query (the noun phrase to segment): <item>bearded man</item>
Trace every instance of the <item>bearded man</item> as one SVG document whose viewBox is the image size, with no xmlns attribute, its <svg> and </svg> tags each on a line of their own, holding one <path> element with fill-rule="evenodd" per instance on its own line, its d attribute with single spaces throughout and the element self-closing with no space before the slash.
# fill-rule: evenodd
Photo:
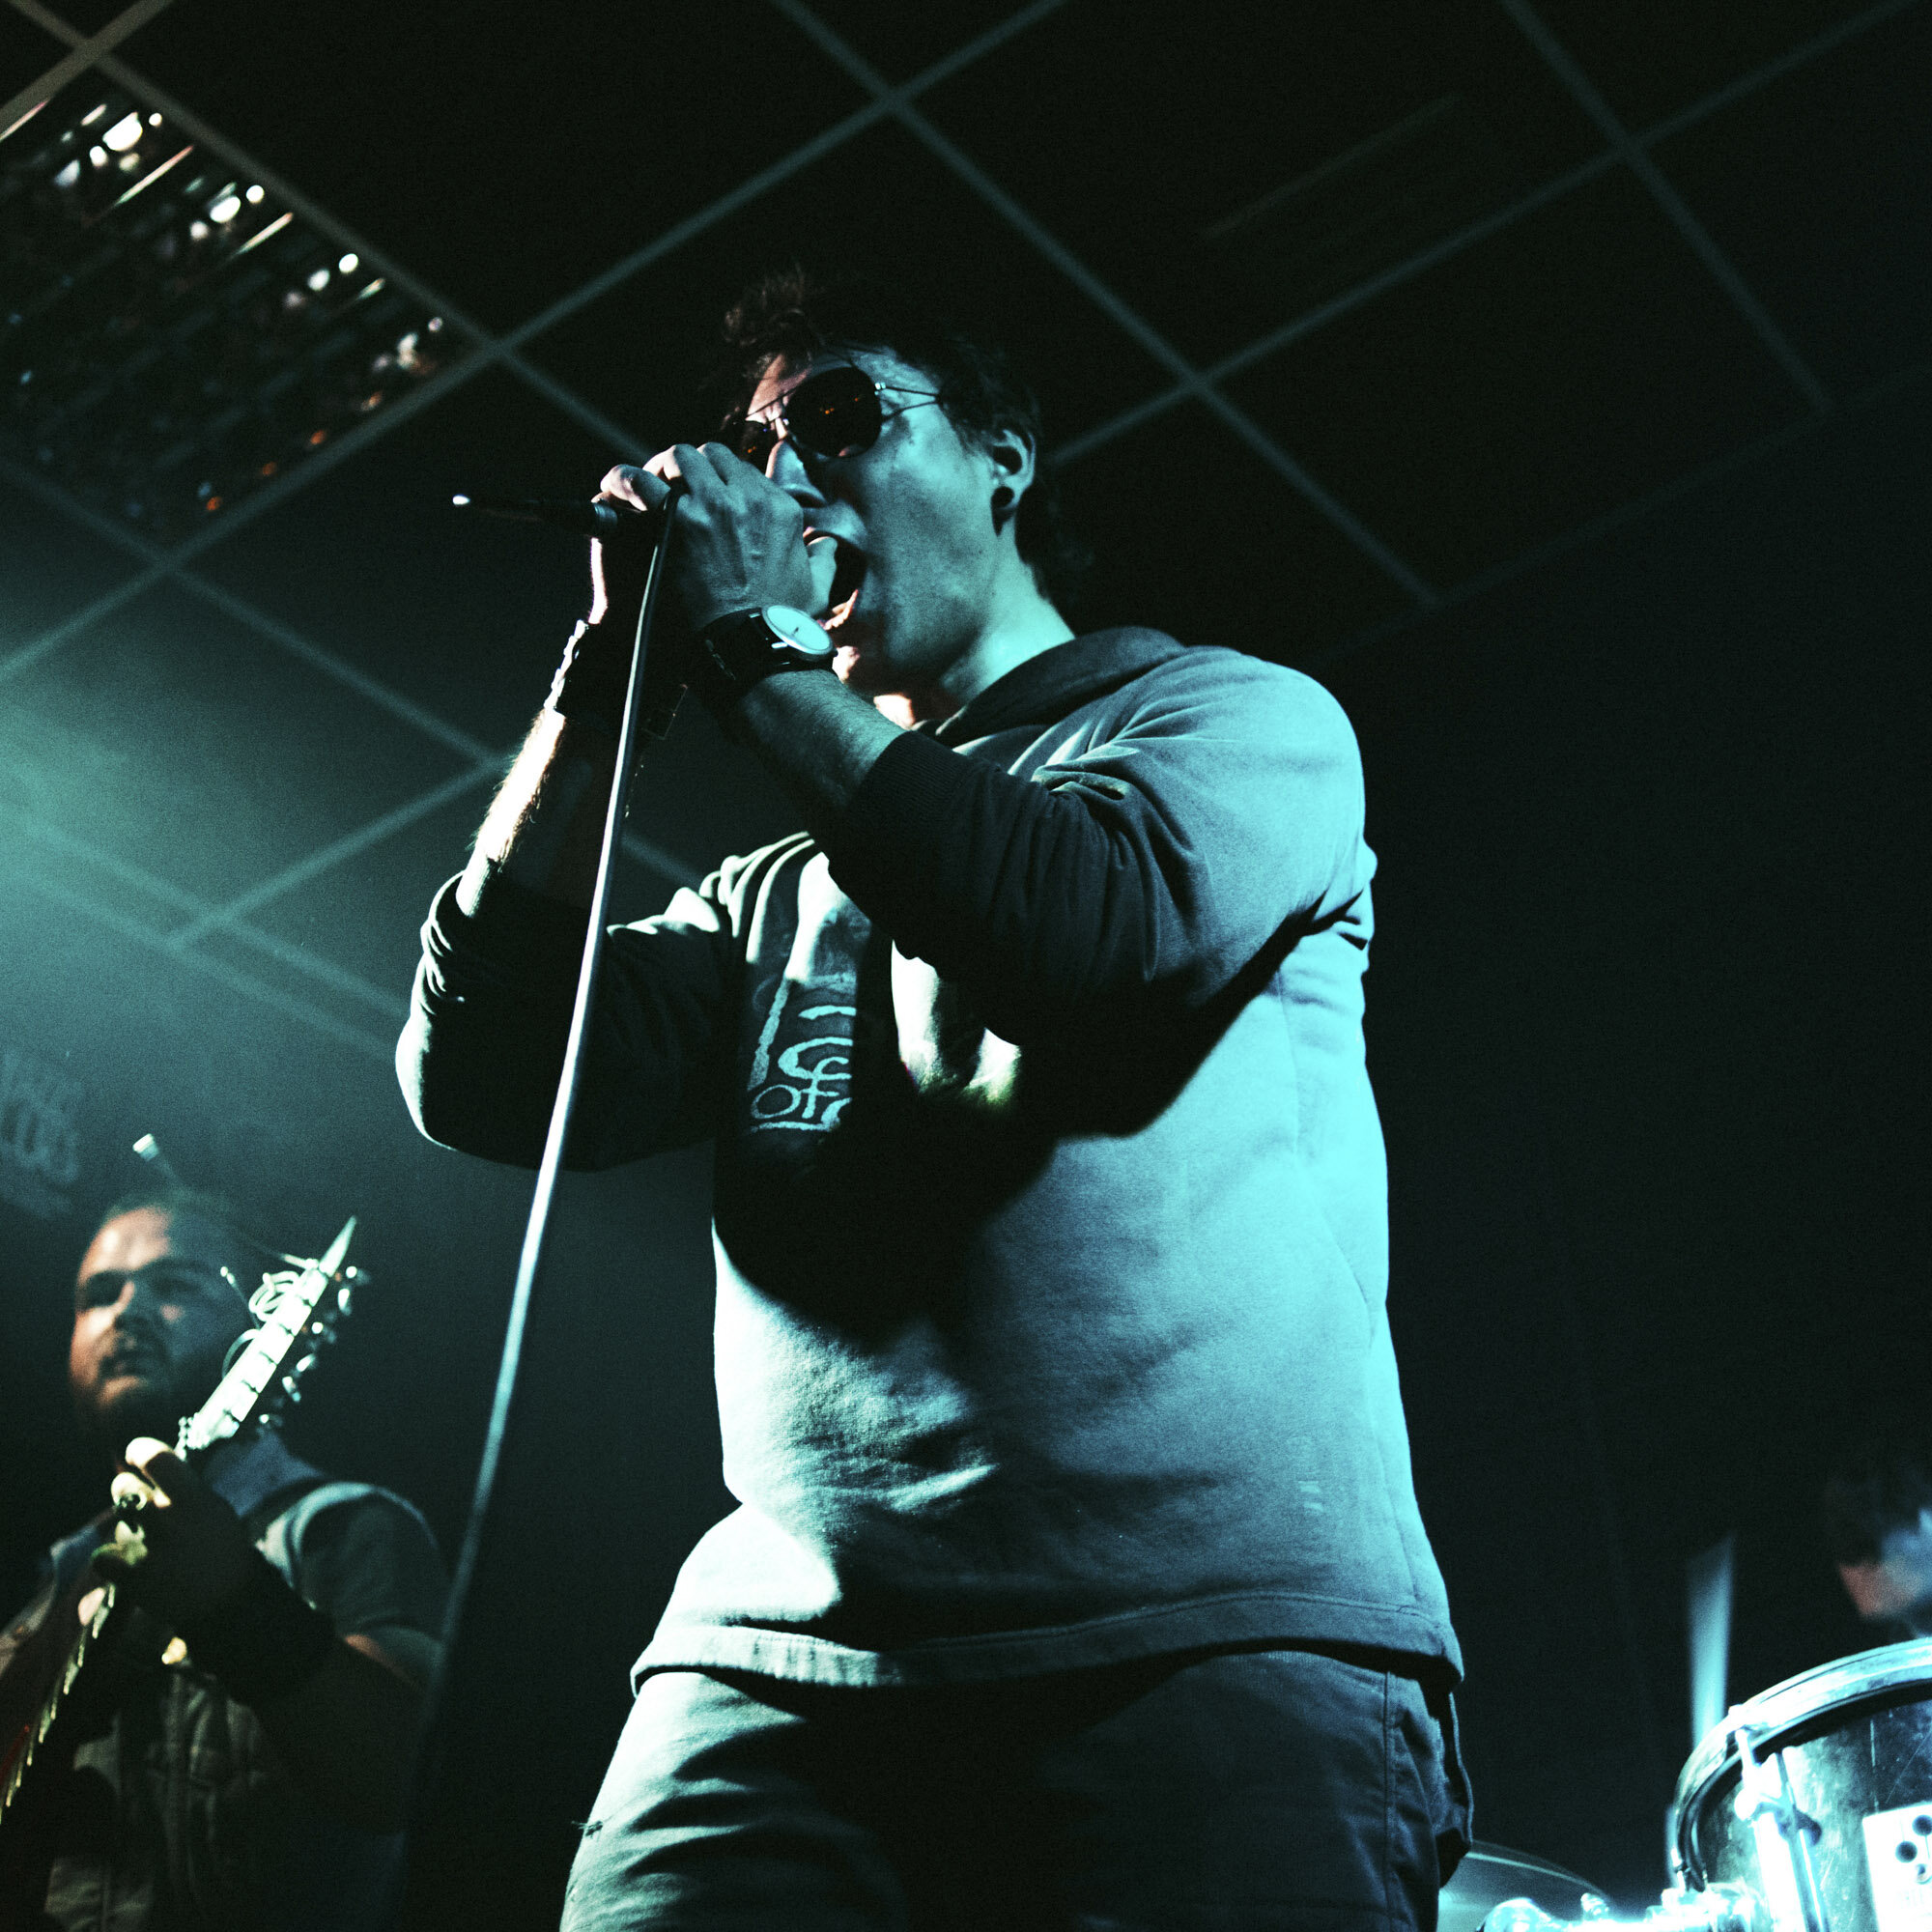
<svg viewBox="0 0 1932 1932">
<path fill-rule="evenodd" d="M 420 1516 L 402 1498 L 365 1484 L 331 1481 L 267 1433 L 232 1437 L 192 1471 L 171 1449 L 179 1422 L 213 1395 L 232 1346 L 253 1325 L 241 1286 L 248 1253 L 222 1203 L 171 1188 L 123 1201 L 104 1217 L 78 1265 L 69 1373 L 77 1418 L 111 1478 L 112 1509 L 53 1546 L 41 1593 L 0 1636 L 0 1673 L 35 1645 L 70 1643 L 74 1626 L 55 1618 L 90 1619 L 106 1579 L 134 1613 L 118 1615 L 88 1660 L 63 1721 L 31 1764 L 19 1805 L 0 1829 L 0 1852 L 29 1923 L 73 1932 L 213 1932 L 213 1928 L 377 1932 L 398 1881 L 421 1696 L 437 1660 L 445 1583 L 435 1543 Z"/>
</svg>

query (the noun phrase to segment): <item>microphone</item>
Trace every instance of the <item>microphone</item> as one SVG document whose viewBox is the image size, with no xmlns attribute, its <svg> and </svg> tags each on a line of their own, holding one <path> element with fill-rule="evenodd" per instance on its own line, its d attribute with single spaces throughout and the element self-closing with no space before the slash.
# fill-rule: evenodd
<svg viewBox="0 0 1932 1932">
<path fill-rule="evenodd" d="M 449 499 L 454 507 L 496 519 L 554 528 L 577 535 L 600 538 L 615 535 L 635 519 L 648 514 L 615 502 L 547 498 L 518 498 L 458 493 Z M 687 486 L 682 478 L 671 478 L 667 507 L 686 493 Z"/>
</svg>

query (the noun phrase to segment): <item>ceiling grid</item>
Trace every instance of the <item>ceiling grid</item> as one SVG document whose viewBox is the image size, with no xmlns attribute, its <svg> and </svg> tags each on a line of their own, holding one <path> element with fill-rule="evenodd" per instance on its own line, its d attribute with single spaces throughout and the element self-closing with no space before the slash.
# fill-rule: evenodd
<svg viewBox="0 0 1932 1932">
<path fill-rule="evenodd" d="M 171 949 L 165 933 L 74 887 L 70 880 L 34 867 L 14 873 L 32 890 L 160 954 L 213 978 L 359 1051 L 387 1058 L 391 1040 L 357 1028 L 313 1003 L 244 973 L 204 952 Z M 191 915 L 209 910 L 205 903 L 157 876 L 104 852 L 56 826 L 17 810 L 9 816 L 9 831 L 16 842 L 38 845 L 65 860 L 96 867 L 128 886 Z M 236 935 L 253 949 L 322 982 L 399 1023 L 405 1009 L 399 993 L 376 987 L 309 952 L 244 924 L 236 925 Z"/>
<path fill-rule="evenodd" d="M 551 328 L 797 171 L 1038 20 L 1067 5 L 1067 0 L 1040 0 L 900 87 L 884 91 L 867 107 L 519 326 L 497 340 L 467 321 L 478 348 L 340 441 L 234 509 L 200 536 L 175 548 L 168 562 L 109 593 L 0 662 L 0 683 L 148 587 L 169 577 L 262 511 L 275 507 L 289 496 L 499 360 L 523 376 L 529 365 L 514 353 Z M 1065 442 L 1055 455 L 1062 464 L 1078 460 L 1214 384 L 1259 361 L 1463 252 L 1595 179 L 1625 157 L 1614 148 L 1555 178 L 1511 204 L 1237 350 L 1218 362 Z M 1648 165 L 1648 149 L 1920 4 L 1923 0 L 1884 0 L 1634 136 L 1621 137 Z M 348 241 L 352 232 L 317 205 L 301 198 L 317 224 Z M 158 98 L 133 70 L 115 64 L 131 91 Z M 37 0 L 10 0 L 31 18 L 55 20 Z M 396 275 L 435 303 L 442 299 L 399 267 Z M 582 420 L 596 413 L 572 395 L 568 409 Z M 61 22 L 55 30 L 84 46 L 75 30 Z M 242 164 L 252 166 L 231 144 L 221 144 Z"/>
<path fill-rule="evenodd" d="M 1300 464 L 1195 369 L 1179 352 L 916 108 L 904 102 L 893 107 L 895 117 L 1144 350 L 1179 379 L 1180 385 L 1204 404 L 1423 608 L 1437 602 L 1435 590 Z M 802 28 L 878 99 L 890 93 L 884 78 L 817 17 L 803 0 L 770 0 L 777 11 Z"/>
<path fill-rule="evenodd" d="M 173 2 L 170 0 L 137 0 L 93 37 L 73 39 L 69 53 L 0 107 L 0 140 L 17 129 L 62 89 Z M 49 25 L 49 18 L 31 13 L 27 15 L 60 38 L 67 38 L 60 25 Z"/>
<path fill-rule="evenodd" d="M 1672 478 L 1642 497 L 1626 501 L 1535 548 L 1452 586 L 1443 597 L 1445 609 L 1463 604 L 1578 549 L 1586 547 L 1814 433 L 1825 419 L 1810 412 L 1791 418 L 1739 448 L 1729 450 L 1695 469 Z M 1832 416 L 1857 417 L 1932 380 L 1932 360 L 1836 402 Z M 1361 650 L 1368 649 L 1414 627 L 1419 613 L 1406 612 L 1347 639 L 1313 658 L 1306 668 L 1318 675 Z"/>
<path fill-rule="evenodd" d="M 1825 387 L 1657 165 L 1644 143 L 1634 138 L 1582 70 L 1525 0 L 1497 0 L 1611 143 L 1616 154 L 1635 175 L 1817 414 L 1831 415 L 1833 405 Z"/>
<path fill-rule="evenodd" d="M 1066 7 L 1069 0 L 1038 0 L 895 86 L 801 0 L 769 0 L 870 96 L 866 104 L 513 327 L 495 334 L 120 60 L 111 51 L 168 3 L 142 0 L 89 39 L 34 0 L 11 0 L 16 11 L 69 43 L 71 52 L 10 105 L 17 115 L 93 65 L 274 191 L 285 203 L 443 313 L 468 342 L 468 352 L 411 393 L 173 550 L 161 551 L 9 463 L 0 471 L 137 557 L 140 570 L 0 661 L 0 683 L 18 676 L 146 591 L 171 582 L 469 760 L 469 768 L 353 828 L 219 904 L 145 879 L 184 916 L 169 931 L 133 933 L 126 915 L 92 909 L 120 931 L 239 985 L 236 970 L 197 950 L 204 939 L 228 932 L 365 1002 L 392 1006 L 393 995 L 251 926 L 248 916 L 494 779 L 508 755 L 189 567 L 233 533 L 490 369 L 498 367 L 611 446 L 639 452 L 647 445 L 523 352 L 571 317 L 886 120 L 903 128 L 1176 381 L 1062 444 L 1055 459 L 1066 467 L 1189 401 L 1201 404 L 1406 592 L 1415 609 L 1398 624 L 1496 579 L 1500 565 L 1442 592 L 1311 474 L 1305 466 L 1221 390 L 1221 384 L 1523 222 L 1621 165 L 1635 176 L 1818 417 L 1833 411 L 1831 393 L 1653 158 L 1654 147 L 1918 5 L 1919 0 L 1889 0 L 1842 21 L 1634 134 L 1526 0 L 1498 2 L 1610 144 L 1608 148 L 1214 360 L 1196 364 L 914 105 L 919 97 Z M 669 877 L 690 878 L 691 868 L 671 853 L 633 836 L 631 854 Z M 247 988 L 294 1012 L 304 1004 L 253 980 Z M 318 1008 L 299 1014 L 342 1039 L 342 1024 Z M 109 867 L 122 863 L 60 833 L 76 854 Z M 86 895 L 65 886 L 71 904 L 86 909 Z M 1392 627 L 1379 621 L 1359 633 L 1369 639 Z M 1640 499 L 1662 499 L 1682 478 Z"/>
</svg>

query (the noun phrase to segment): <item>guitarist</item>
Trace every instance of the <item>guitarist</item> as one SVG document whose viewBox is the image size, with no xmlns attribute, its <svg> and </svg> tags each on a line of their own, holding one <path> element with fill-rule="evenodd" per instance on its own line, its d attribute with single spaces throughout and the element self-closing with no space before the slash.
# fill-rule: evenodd
<svg viewBox="0 0 1932 1932">
<path fill-rule="evenodd" d="M 378 1924 L 397 1873 L 421 1694 L 436 1662 L 445 1578 L 428 1525 L 402 1498 L 366 1485 L 333 1482 L 290 1453 L 276 1434 L 242 1432 L 191 1470 L 170 1449 L 178 1425 L 213 1392 L 232 1344 L 251 1326 L 242 1290 L 244 1249 L 217 1201 L 173 1189 L 123 1200 L 103 1219 L 79 1265 L 69 1374 L 79 1423 L 113 1474 L 110 1511 L 55 1546 L 41 1594 L 0 1633 L 0 1688 L 69 1645 L 109 1577 L 116 1582 L 116 1611 L 0 1830 L 0 1862 L 17 1895 L 23 1868 L 39 1926 L 121 1932 L 207 1927 L 353 1928 Z"/>
</svg>

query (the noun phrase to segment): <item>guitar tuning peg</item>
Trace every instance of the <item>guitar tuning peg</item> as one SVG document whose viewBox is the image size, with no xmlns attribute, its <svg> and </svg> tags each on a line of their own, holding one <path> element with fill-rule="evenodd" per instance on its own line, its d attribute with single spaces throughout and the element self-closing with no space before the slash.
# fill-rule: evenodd
<svg viewBox="0 0 1932 1932">
<path fill-rule="evenodd" d="M 337 1305 L 340 1312 L 344 1314 L 350 1313 L 352 1308 L 352 1290 L 350 1286 L 344 1285 L 337 1292 Z"/>
<path fill-rule="evenodd" d="M 282 1377 L 281 1387 L 287 1401 L 292 1404 L 298 1404 L 301 1399 L 301 1391 L 298 1386 L 294 1374 Z"/>
<path fill-rule="evenodd" d="M 312 1352 L 300 1358 L 296 1364 L 293 1373 L 296 1378 L 299 1378 L 314 1368 L 317 1358 Z"/>
</svg>

